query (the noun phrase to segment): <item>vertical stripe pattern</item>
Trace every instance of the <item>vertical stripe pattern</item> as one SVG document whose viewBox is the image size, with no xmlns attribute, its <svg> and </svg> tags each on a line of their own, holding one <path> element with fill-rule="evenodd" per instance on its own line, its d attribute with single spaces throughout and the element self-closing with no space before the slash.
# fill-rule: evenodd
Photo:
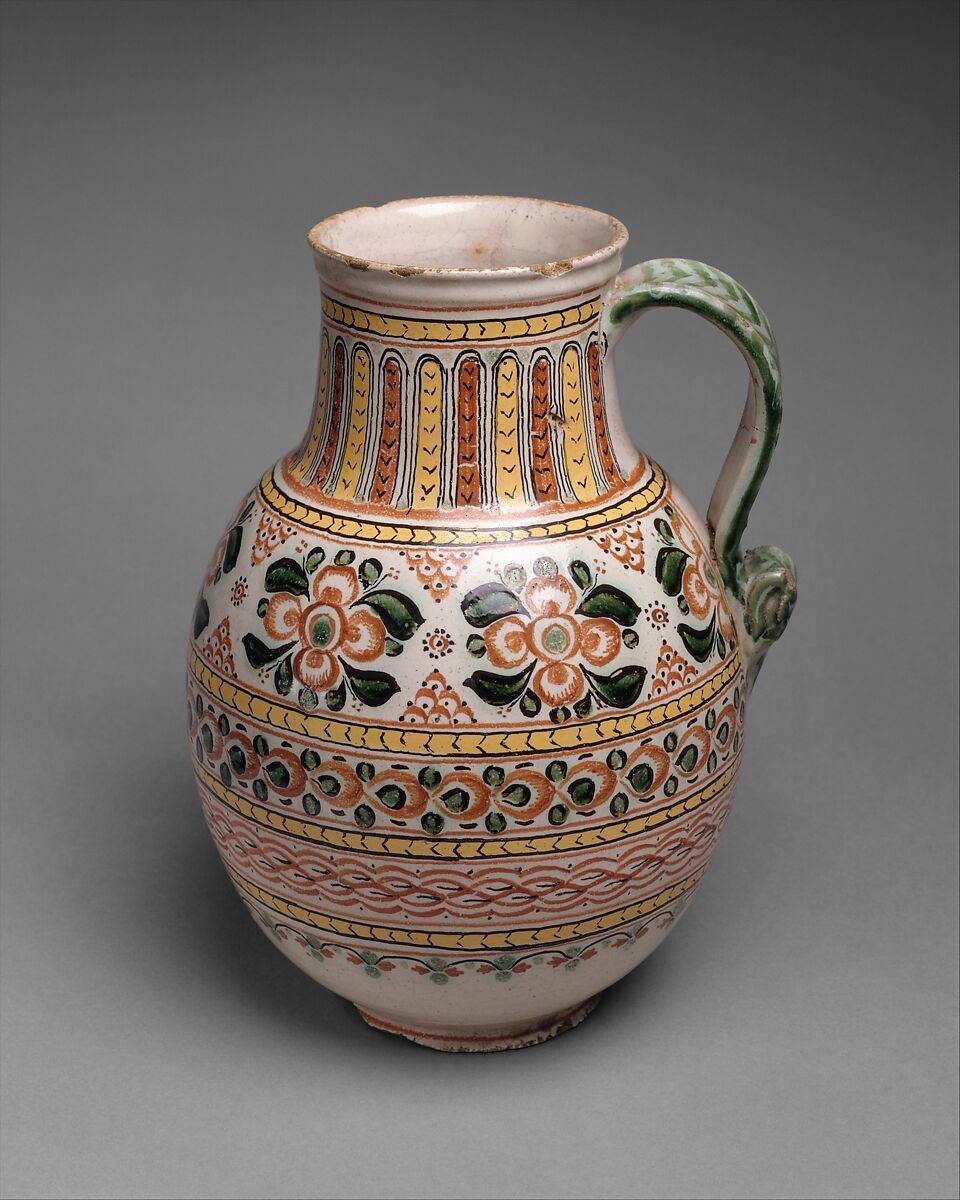
<svg viewBox="0 0 960 1200">
<path fill-rule="evenodd" d="M 417 442 L 413 488 L 412 507 L 416 509 L 440 508 L 443 381 L 443 368 L 436 358 L 424 358 L 419 364 L 417 374 L 418 413 Z"/>
<path fill-rule="evenodd" d="M 560 364 L 563 422 L 563 447 L 568 476 L 577 499 L 583 501 L 594 500 L 598 494 L 598 487 L 591 467 L 584 409 L 579 347 L 569 343 L 562 352 Z"/>
<path fill-rule="evenodd" d="M 481 364 L 474 354 L 461 359 L 457 366 L 457 466 L 455 502 L 457 506 L 478 505 L 481 501 L 481 488 L 479 458 L 479 434 L 478 405 Z"/>
<path fill-rule="evenodd" d="M 338 497 L 353 498 L 357 490 L 366 442 L 370 393 L 371 363 L 370 355 L 366 348 L 359 344 L 354 347 L 350 395 L 349 415 L 343 456 L 333 494 Z"/>
<path fill-rule="evenodd" d="M 392 501 L 396 485 L 399 465 L 402 397 L 402 367 L 396 356 L 391 355 L 385 358 L 381 366 L 381 422 L 379 432 L 379 444 L 370 495 L 371 502 L 385 504 Z"/>
<path fill-rule="evenodd" d="M 540 502 L 550 502 L 559 500 L 559 495 L 550 437 L 551 363 L 549 355 L 541 354 L 536 359 L 532 367 L 530 384 L 531 410 L 531 443 L 532 469 L 535 499 Z"/>
<path fill-rule="evenodd" d="M 385 346 L 374 355 L 365 339 L 352 333 L 332 339 L 326 327 L 322 331 L 316 398 L 309 431 L 287 465 L 291 480 L 310 491 L 322 491 L 340 501 L 421 510 L 479 507 L 516 511 L 542 504 L 590 503 L 625 483 L 610 433 L 604 388 L 602 350 L 594 329 L 565 343 L 482 349 L 442 348 L 415 356 L 412 348 Z"/>
<path fill-rule="evenodd" d="M 327 332 L 323 330 L 321 338 L 321 347 L 316 396 L 310 429 L 304 445 L 292 469 L 295 478 L 302 482 L 310 480 L 314 462 L 321 446 L 326 422 L 329 378 L 329 340 Z"/>
<path fill-rule="evenodd" d="M 495 368 L 494 439 L 496 494 L 502 508 L 518 508 L 524 504 L 523 483 L 520 459 L 519 367 L 516 357 L 508 353 L 501 357 Z"/>
</svg>

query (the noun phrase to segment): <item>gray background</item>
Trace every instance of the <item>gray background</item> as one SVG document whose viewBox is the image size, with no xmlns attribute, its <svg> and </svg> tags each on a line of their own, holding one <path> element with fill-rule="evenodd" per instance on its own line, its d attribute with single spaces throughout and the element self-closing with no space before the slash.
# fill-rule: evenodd
<svg viewBox="0 0 960 1200">
<path fill-rule="evenodd" d="M 71 3 L 3 4 L 3 1187 L 6 1197 L 935 1197 L 956 1195 L 956 120 L 956 7 L 952 4 Z M 319 297 L 304 234 L 324 214 L 405 195 L 478 191 L 529 194 L 588 204 L 620 215 L 633 233 L 626 260 L 674 254 L 703 258 L 735 274 L 764 304 L 779 335 L 785 374 L 785 428 L 748 537 L 788 548 L 801 566 L 801 604 L 756 689 L 736 812 L 700 897 L 675 935 L 576 1033 L 520 1055 L 440 1056 L 374 1032 L 270 948 L 233 895 L 200 819 L 184 744 L 184 643 L 194 594 L 213 544 L 243 491 L 306 427 L 315 363 Z M 618 368 L 629 427 L 703 508 L 740 411 L 746 372 L 725 339 L 685 314 L 652 314 L 621 345 Z"/>
</svg>

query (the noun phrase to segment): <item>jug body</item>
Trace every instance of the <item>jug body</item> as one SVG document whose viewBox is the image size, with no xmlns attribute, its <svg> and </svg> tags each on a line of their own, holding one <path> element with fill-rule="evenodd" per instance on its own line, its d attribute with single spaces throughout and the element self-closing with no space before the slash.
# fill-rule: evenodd
<svg viewBox="0 0 960 1200">
<path fill-rule="evenodd" d="M 227 526 L 204 580 L 194 617 L 187 675 L 190 741 L 203 812 L 234 887 L 265 933 L 306 973 L 355 1004 L 368 1023 L 441 1050 L 485 1050 L 532 1044 L 578 1023 L 603 991 L 653 951 L 685 909 L 702 880 L 727 816 L 742 758 L 746 698 L 761 649 L 780 631 L 792 604 L 792 567 L 763 557 L 764 577 L 718 559 L 715 535 L 659 465 L 631 446 L 620 418 L 610 347 L 623 241 L 622 226 L 603 214 L 535 201 L 445 198 L 356 211 L 327 221 L 311 234 L 323 290 L 320 360 L 313 414 L 301 444 L 263 474 Z"/>
</svg>

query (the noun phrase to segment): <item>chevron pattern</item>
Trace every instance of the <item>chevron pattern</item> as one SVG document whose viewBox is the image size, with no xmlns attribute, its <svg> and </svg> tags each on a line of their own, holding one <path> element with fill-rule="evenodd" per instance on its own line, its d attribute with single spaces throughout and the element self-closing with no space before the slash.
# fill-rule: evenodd
<svg viewBox="0 0 960 1200">
<path fill-rule="evenodd" d="M 553 727 L 483 731 L 381 726 L 349 722 L 332 715 L 305 712 L 218 675 L 191 648 L 188 658 L 188 667 L 195 681 L 209 694 L 230 710 L 277 730 L 287 730 L 324 743 L 374 751 L 400 752 L 429 757 L 481 758 L 491 754 L 504 755 L 576 750 L 649 731 L 697 710 L 719 692 L 740 671 L 740 660 L 736 655 L 699 686 L 674 699 L 622 715 Z"/>
<path fill-rule="evenodd" d="M 542 337 L 562 331 L 573 330 L 597 319 L 600 311 L 600 298 L 596 296 L 578 305 L 539 314 L 500 319 L 461 320 L 425 319 L 389 315 L 346 305 L 328 296 L 322 296 L 322 311 L 325 318 L 343 329 L 403 342 L 464 343 L 474 342 L 513 341 Z"/>
</svg>

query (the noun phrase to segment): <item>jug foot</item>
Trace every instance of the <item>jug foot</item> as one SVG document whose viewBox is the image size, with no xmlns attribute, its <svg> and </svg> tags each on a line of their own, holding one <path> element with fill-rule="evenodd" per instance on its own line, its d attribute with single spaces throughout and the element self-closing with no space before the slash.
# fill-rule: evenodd
<svg viewBox="0 0 960 1200">
<path fill-rule="evenodd" d="M 546 1041 L 580 1024 L 596 1007 L 600 999 L 599 994 L 579 1004 L 552 1015 L 532 1025 L 528 1022 L 488 1027 L 480 1030 L 456 1029 L 426 1026 L 418 1027 L 357 1006 L 357 1010 L 365 1022 L 374 1028 L 400 1036 L 429 1048 L 449 1052 L 487 1052 L 521 1048 Z"/>
</svg>

